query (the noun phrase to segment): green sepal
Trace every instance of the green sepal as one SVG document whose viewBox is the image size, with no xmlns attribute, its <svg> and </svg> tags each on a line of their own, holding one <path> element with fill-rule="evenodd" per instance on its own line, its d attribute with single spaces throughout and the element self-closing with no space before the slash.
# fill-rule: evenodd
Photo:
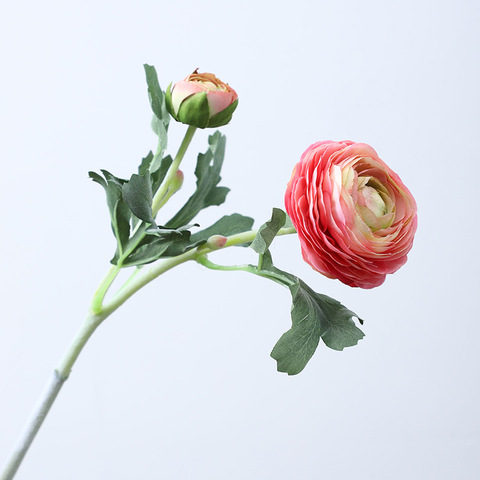
<svg viewBox="0 0 480 480">
<path fill-rule="evenodd" d="M 167 88 L 165 92 L 165 100 L 166 108 L 170 115 L 177 121 L 179 121 L 176 114 L 175 114 L 172 102 L 172 93 L 171 91 L 172 83 L 170 83 Z"/>
<path fill-rule="evenodd" d="M 197 178 L 196 186 L 196 190 L 186 203 L 174 217 L 165 224 L 170 228 L 178 228 L 189 223 L 201 210 L 210 206 L 219 205 L 224 202 L 229 189 L 225 187 L 221 187 L 217 186 L 221 179 L 220 173 L 224 159 L 226 140 L 226 138 L 218 131 L 209 137 L 209 148 L 204 154 L 199 153 L 195 170 L 195 174 Z"/>
<path fill-rule="evenodd" d="M 228 124 L 231 120 L 234 112 L 238 105 L 238 99 L 222 111 L 211 117 L 208 123 L 208 128 L 216 128 Z"/>
<path fill-rule="evenodd" d="M 210 111 L 206 92 L 200 92 L 193 94 L 183 100 L 180 105 L 177 116 L 178 120 L 182 123 L 200 128 L 206 128 L 209 123 Z"/>
<path fill-rule="evenodd" d="M 286 214 L 283 210 L 273 207 L 271 219 L 260 227 L 253 241 L 250 246 L 253 250 L 259 254 L 263 254 L 267 251 L 278 232 L 285 224 L 286 218 Z"/>
</svg>

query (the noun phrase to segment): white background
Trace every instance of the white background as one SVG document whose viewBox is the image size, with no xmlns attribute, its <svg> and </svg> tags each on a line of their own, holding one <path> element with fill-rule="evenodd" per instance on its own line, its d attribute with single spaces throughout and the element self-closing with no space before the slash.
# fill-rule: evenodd
<svg viewBox="0 0 480 480">
<path fill-rule="evenodd" d="M 279 373 L 268 353 L 289 324 L 290 294 L 276 284 L 235 272 L 210 272 L 195 264 L 184 265 L 145 288 L 101 326 L 81 355 L 18 474 L 18 480 L 242 479 L 477 479 L 480 465 L 479 370 L 479 218 L 479 4 L 476 0 L 330 1 L 267 2 L 263 1 L 50 1 L 17 1 L 3 8 L 0 20 L 1 69 L 0 84 L 2 234 L 1 239 L 0 404 L 0 463 L 4 460 L 47 378 L 81 323 L 94 290 L 107 269 L 114 248 L 103 191 L 89 180 L 86 171 L 104 168 L 127 178 L 148 150 L 155 148 L 142 63 L 155 64 L 163 88 L 194 70 L 212 71 L 236 88 L 241 100 L 231 124 L 223 129 L 228 138 L 222 184 L 232 189 L 224 207 L 213 207 L 200 218 L 205 225 L 222 215 L 236 211 L 256 217 L 258 226 L 269 217 L 272 206 L 282 206 L 284 190 L 294 165 L 308 145 L 322 139 L 368 142 L 401 177 L 419 202 L 419 229 L 407 265 L 375 290 L 352 289 L 315 273 L 301 259 L 296 237 L 279 238 L 273 251 L 277 265 L 303 278 L 313 289 L 335 297 L 366 319 L 366 338 L 356 347 L 338 353 L 321 345 L 305 370 L 295 378 Z M 187 177 L 183 195 L 190 195 L 196 151 L 205 149 L 208 131 L 200 131 L 182 167 Z M 218 262 L 254 261 L 247 251 L 216 255 Z M 170 150 L 173 154 L 185 129 L 177 124 L 171 126 Z"/>
</svg>

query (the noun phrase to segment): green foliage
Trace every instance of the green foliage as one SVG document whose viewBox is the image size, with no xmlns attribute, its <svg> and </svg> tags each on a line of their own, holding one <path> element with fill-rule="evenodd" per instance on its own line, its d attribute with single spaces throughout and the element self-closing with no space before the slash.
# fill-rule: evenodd
<svg viewBox="0 0 480 480">
<path fill-rule="evenodd" d="M 277 369 L 282 372 L 287 372 L 290 376 L 301 372 L 315 351 L 321 338 L 327 346 L 335 350 L 342 350 L 347 347 L 356 345 L 360 339 L 364 338 L 364 333 L 357 327 L 352 319 L 356 314 L 349 310 L 337 301 L 329 297 L 315 292 L 299 278 L 294 285 L 289 286 L 292 297 L 292 308 L 291 312 L 292 326 L 279 340 L 270 354 L 277 362 Z"/>
<path fill-rule="evenodd" d="M 278 232 L 284 225 L 287 217 L 284 211 L 277 208 L 273 208 L 271 219 L 260 227 L 256 236 L 251 245 L 251 248 L 259 254 L 263 254 L 267 251 Z"/>
<path fill-rule="evenodd" d="M 152 201 L 173 162 L 170 156 L 161 157 L 166 142 L 169 116 L 165 106 L 165 96 L 159 87 L 155 68 L 145 65 L 149 97 L 156 121 L 155 125 L 164 126 L 156 132 L 159 136 L 159 148 L 155 156 L 151 151 L 142 160 L 138 169 L 138 174 L 133 174 L 128 181 L 116 177 L 103 170 L 103 176 L 90 171 L 89 176 L 106 190 L 113 232 L 117 240 L 117 249 L 111 262 L 125 267 L 150 263 L 161 258 L 178 255 L 203 244 L 213 235 L 221 235 L 228 236 L 251 229 L 254 219 L 237 214 L 225 216 L 209 227 L 193 234 L 191 228 L 199 225 L 190 225 L 191 220 L 203 209 L 213 205 L 219 205 L 224 202 L 229 189 L 217 186 L 221 179 L 220 173 L 224 158 L 226 138 L 217 131 L 209 137 L 209 149 L 204 153 L 198 155 L 195 173 L 197 180 L 195 191 L 180 210 L 165 226 L 157 225 L 152 210 Z"/>
<path fill-rule="evenodd" d="M 253 226 L 254 220 L 249 217 L 243 216 L 235 212 L 234 214 L 223 217 L 211 226 L 203 230 L 192 235 L 191 240 L 193 244 L 199 245 L 206 242 L 211 236 L 216 235 L 230 236 L 233 235 L 250 230 Z"/>
<path fill-rule="evenodd" d="M 286 215 L 286 219 L 284 227 L 287 228 L 294 228 L 294 225 L 291 219 L 288 215 Z"/>
<path fill-rule="evenodd" d="M 153 262 L 163 257 L 173 256 L 183 253 L 191 243 L 190 240 L 191 233 L 188 229 L 189 226 L 176 230 L 166 228 L 157 226 L 156 229 L 146 230 L 139 243 L 134 235 L 131 242 L 135 247 L 132 251 L 122 262 L 122 266 L 126 267 L 131 266 L 138 266 Z"/>
<path fill-rule="evenodd" d="M 270 354 L 277 362 L 278 371 L 294 375 L 302 371 L 314 353 L 321 338 L 326 345 L 335 350 L 342 350 L 346 347 L 354 346 L 364 337 L 364 333 L 354 324 L 353 317 L 358 318 L 360 323 L 364 323 L 356 314 L 345 307 L 339 302 L 325 295 L 317 293 L 300 279 L 273 266 L 270 252 L 265 252 L 262 268 L 259 274 L 284 285 L 289 288 L 292 298 L 292 308 L 291 312 L 292 326 L 278 341 Z"/>
<path fill-rule="evenodd" d="M 162 158 L 163 152 L 167 149 L 168 138 L 167 134 L 170 120 L 170 116 L 167 110 L 165 100 L 165 95 L 160 87 L 156 71 L 154 67 L 147 64 L 144 64 L 150 104 L 154 115 L 152 122 L 152 128 L 159 138 L 159 145 L 154 159 L 159 162 Z M 152 172 L 157 170 L 159 165 L 155 162 L 150 165 L 150 171 Z"/>
<path fill-rule="evenodd" d="M 106 170 L 101 170 L 104 177 L 94 172 L 89 172 L 89 177 L 95 182 L 101 185 L 105 190 L 107 198 L 107 203 L 110 215 L 112 229 L 117 241 L 117 256 L 122 254 L 129 240 L 131 212 L 122 197 L 122 189 L 127 181 L 116 177 Z"/>
<path fill-rule="evenodd" d="M 123 199 L 133 214 L 140 219 L 152 225 L 156 225 L 152 215 L 152 202 L 153 198 L 152 191 L 152 183 L 150 173 L 147 172 L 142 175 L 133 174 L 128 182 L 123 184 L 122 189 L 122 193 Z"/>
<path fill-rule="evenodd" d="M 213 135 L 209 136 L 209 147 L 206 153 L 198 155 L 197 163 L 195 173 L 197 179 L 196 186 L 196 190 L 186 203 L 180 210 L 166 225 L 172 228 L 177 228 L 190 222 L 201 210 L 214 205 L 219 205 L 224 202 L 229 189 L 225 187 L 219 187 L 217 186 L 221 179 L 220 173 L 224 159 L 226 139 L 224 135 L 217 131 Z"/>
<path fill-rule="evenodd" d="M 138 173 L 139 175 L 143 175 L 148 172 L 150 171 L 150 165 L 151 165 L 154 158 L 152 151 L 150 151 L 147 155 L 147 156 L 143 158 L 138 168 Z"/>
<path fill-rule="evenodd" d="M 164 181 L 173 162 L 171 156 L 163 156 L 167 143 L 167 136 L 170 117 L 166 107 L 166 97 L 160 88 L 154 67 L 145 64 L 145 70 L 151 107 L 154 114 L 153 127 L 159 138 L 159 145 L 155 155 L 150 151 L 141 162 L 137 172 L 127 180 L 116 177 L 106 170 L 102 170 L 102 175 L 90 171 L 88 175 L 105 189 L 112 230 L 118 243 L 112 263 L 123 267 L 144 265 L 162 258 L 179 255 L 204 244 L 214 235 L 230 236 L 251 230 L 254 219 L 236 213 L 222 217 L 212 225 L 192 234 L 191 229 L 200 225 L 190 223 L 202 209 L 224 203 L 229 188 L 217 186 L 221 180 L 220 174 L 224 159 L 226 139 L 219 131 L 209 137 L 207 152 L 198 154 L 195 171 L 196 179 L 196 189 L 176 215 L 164 225 L 157 224 L 152 211 L 153 199 Z M 294 226 L 283 210 L 274 207 L 270 220 L 262 225 L 250 246 L 261 256 L 258 265 L 236 266 L 217 269 L 242 269 L 274 281 L 288 288 L 292 296 L 291 327 L 278 341 L 270 354 L 277 362 L 278 370 L 293 375 L 302 371 L 314 353 L 321 339 L 330 348 L 340 350 L 357 344 L 364 334 L 355 324 L 354 317 L 363 323 L 359 317 L 336 300 L 316 292 L 298 278 L 275 267 L 268 249 L 281 228 Z M 182 185 L 169 180 L 169 184 L 162 187 L 164 198 L 155 200 L 165 201 Z M 236 103 L 212 121 L 223 121 L 233 113 Z M 198 95 L 195 101 L 206 103 L 206 96 Z M 186 109 L 188 105 L 180 107 Z"/>
</svg>

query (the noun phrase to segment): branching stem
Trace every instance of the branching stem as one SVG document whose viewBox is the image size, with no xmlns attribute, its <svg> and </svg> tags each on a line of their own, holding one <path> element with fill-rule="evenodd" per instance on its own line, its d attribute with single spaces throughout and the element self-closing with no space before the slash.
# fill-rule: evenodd
<svg viewBox="0 0 480 480">
<path fill-rule="evenodd" d="M 200 246 L 180 255 L 157 261 L 148 267 L 136 268 L 131 276 L 117 292 L 106 302 L 105 296 L 122 268 L 123 262 L 145 236 L 146 224 L 143 222 L 137 226 L 128 249 L 121 253 L 116 265 L 111 267 L 97 289 L 93 297 L 89 314 L 55 369 L 53 374 L 32 413 L 23 431 L 11 453 L 4 467 L 0 472 L 0 480 L 12 480 L 21 463 L 57 396 L 63 384 L 68 378 L 75 362 L 89 339 L 99 325 L 136 292 L 156 278 L 174 267 L 191 260 L 196 261 L 210 268 L 221 270 L 242 270 L 272 279 L 285 286 L 285 282 L 280 281 L 280 277 L 273 272 L 262 270 L 262 262 L 256 267 L 249 265 L 242 266 L 224 267 L 214 264 L 207 259 L 207 254 L 219 249 L 252 242 L 257 232 L 253 230 L 230 236 L 223 247 L 207 244 Z M 178 152 L 169 169 L 162 184 L 155 195 L 152 204 L 153 218 L 157 214 L 165 199 L 183 158 L 197 128 L 189 126 Z M 295 229 L 290 227 L 280 229 L 277 235 L 283 235 L 296 233 Z"/>
</svg>

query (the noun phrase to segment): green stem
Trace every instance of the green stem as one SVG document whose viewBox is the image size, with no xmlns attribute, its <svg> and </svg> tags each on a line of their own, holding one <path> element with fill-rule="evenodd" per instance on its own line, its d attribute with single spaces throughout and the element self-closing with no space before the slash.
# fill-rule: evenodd
<svg viewBox="0 0 480 480">
<path fill-rule="evenodd" d="M 178 170 L 180 164 L 189 146 L 197 128 L 193 126 L 189 126 L 185 134 L 184 138 L 174 159 L 168 170 L 164 180 L 155 195 L 152 204 L 153 217 L 155 217 L 162 205 L 162 202 Z"/>
<path fill-rule="evenodd" d="M 255 267 L 251 266 L 224 267 L 215 265 L 206 259 L 206 255 L 220 248 L 212 245 L 202 245 L 183 254 L 155 263 L 149 268 L 138 269 L 121 289 L 107 302 L 103 303 L 105 294 L 115 278 L 120 267 L 112 267 L 96 291 L 92 305 L 101 310 L 89 315 L 75 337 L 59 363 L 33 411 L 23 431 L 0 474 L 0 480 L 12 480 L 21 463 L 57 396 L 63 384 L 67 380 L 74 364 L 88 340 L 99 325 L 137 291 L 162 274 L 176 266 L 191 260 L 199 262 L 211 268 L 222 270 L 237 270 L 241 269 L 282 283 L 274 272 L 260 271 Z M 253 230 L 227 237 L 227 241 L 223 248 L 250 242 L 254 239 L 257 231 Z M 295 228 L 282 228 L 277 235 L 283 235 L 295 233 Z"/>
<path fill-rule="evenodd" d="M 78 331 L 66 352 L 56 367 L 55 371 L 64 382 L 68 377 L 75 362 L 86 343 L 96 329 L 108 315 L 104 311 L 99 314 L 92 314 L 88 316 L 81 327 Z"/>
<path fill-rule="evenodd" d="M 112 266 L 98 288 L 94 295 L 91 305 L 91 310 L 93 314 L 99 314 L 102 310 L 103 301 L 108 290 L 120 271 L 124 260 L 132 253 L 145 236 L 145 230 L 146 226 L 144 222 L 139 222 L 133 232 L 132 238 L 129 244 L 128 249 L 121 253 L 116 266 Z M 166 202 L 169 198 L 169 189 L 171 185 L 180 164 L 184 157 L 196 130 L 196 127 L 189 126 L 177 153 L 166 175 L 153 200 L 152 205 L 153 216 L 155 217 L 159 210 Z M 155 155 L 157 156 L 161 151 L 159 146 Z"/>
<path fill-rule="evenodd" d="M 70 346 L 65 353 L 47 384 L 32 412 L 5 465 L 0 474 L 0 480 L 12 480 L 16 473 L 25 455 L 44 421 L 60 390 L 70 373 L 73 365 L 81 351 L 90 337 L 106 316 L 104 315 L 90 315 L 86 320 L 74 338 Z"/>
<path fill-rule="evenodd" d="M 244 243 L 248 243 L 252 242 L 255 237 L 257 233 L 257 230 L 253 230 L 244 232 L 234 235 L 227 237 L 227 241 L 224 248 L 231 246 L 238 245 Z M 277 232 L 276 236 L 280 236 L 297 233 L 294 227 L 284 227 Z"/>
<path fill-rule="evenodd" d="M 154 263 L 149 268 L 145 267 L 135 272 L 135 276 L 130 277 L 126 284 L 107 302 L 103 305 L 101 314 L 108 316 L 120 306 L 137 291 L 162 274 L 174 267 L 191 260 L 196 261 L 207 254 L 219 249 L 218 247 L 203 245 L 183 254 Z M 228 247 L 252 242 L 257 233 L 257 230 L 252 230 L 227 237 L 227 241 L 221 249 L 228 248 Z M 295 227 L 287 227 L 279 230 L 276 236 L 279 236 L 296 233 Z M 275 277 L 273 272 L 262 271 L 261 276 Z"/>
<path fill-rule="evenodd" d="M 0 480 L 12 480 L 16 473 L 22 461 L 53 403 L 57 396 L 63 384 L 64 380 L 60 379 L 54 372 L 53 376 L 48 382 L 29 418 L 17 442 L 14 446 L 6 463 L 0 473 Z"/>
<path fill-rule="evenodd" d="M 259 257 L 257 267 L 258 270 L 261 270 L 263 265 L 264 254 L 259 254 Z"/>
<path fill-rule="evenodd" d="M 206 255 L 197 258 L 197 262 L 209 269 L 221 271 L 242 271 L 256 275 L 265 278 L 272 280 L 288 288 L 289 285 L 286 283 L 285 278 L 279 275 L 274 272 L 263 270 L 259 267 L 254 266 L 249 264 L 241 265 L 222 265 L 216 264 L 210 261 Z"/>
<path fill-rule="evenodd" d="M 196 127 L 189 126 L 186 132 L 175 158 L 170 166 L 162 183 L 155 195 L 152 202 L 152 213 L 154 218 L 155 218 L 160 208 L 165 204 L 169 197 L 168 195 L 169 189 L 188 148 L 196 130 Z M 118 260 L 116 265 L 122 266 L 124 260 L 131 254 L 146 235 L 145 230 L 148 226 L 143 222 L 139 222 L 134 231 L 134 235 L 130 240 L 128 247 Z"/>
<path fill-rule="evenodd" d="M 95 315 L 101 312 L 103 300 L 108 290 L 118 274 L 122 266 L 116 265 L 112 265 L 111 267 L 97 289 L 93 297 L 91 304 L 91 310 Z"/>
</svg>

